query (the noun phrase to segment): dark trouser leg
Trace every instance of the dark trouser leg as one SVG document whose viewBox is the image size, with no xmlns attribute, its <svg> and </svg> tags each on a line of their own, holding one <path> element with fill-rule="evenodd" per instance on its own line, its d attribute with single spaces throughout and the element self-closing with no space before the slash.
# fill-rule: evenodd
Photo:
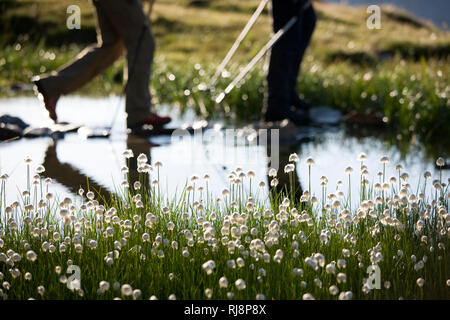
<svg viewBox="0 0 450 320">
<path fill-rule="evenodd" d="M 291 84 L 292 72 L 296 64 L 297 48 L 296 41 L 299 30 L 297 21 L 291 29 L 282 36 L 272 49 L 271 53 L 269 69 L 267 79 L 267 84 L 268 88 L 265 103 L 266 112 L 265 117 L 266 120 L 280 120 L 285 118 L 284 116 L 288 111 L 290 107 Z M 289 1 L 281 0 L 273 0 L 273 21 L 274 33 L 280 29 L 294 16 L 293 11 L 295 8 Z"/>
<path fill-rule="evenodd" d="M 282 47 L 276 46 L 272 49 L 267 80 L 267 84 L 268 90 L 266 98 L 266 121 L 273 121 L 285 119 L 285 113 L 289 110 L 290 104 L 290 83 L 289 70 L 293 69 L 295 65 L 295 52 L 286 50 Z"/>
<path fill-rule="evenodd" d="M 292 89 L 291 92 L 291 103 L 293 104 L 298 103 L 299 98 L 297 93 L 296 88 L 297 81 L 305 51 L 308 46 L 316 24 L 316 15 L 312 5 L 306 9 L 300 17 L 300 22 L 297 26 L 299 30 L 297 33 L 298 37 L 297 44 L 297 54 L 294 68 L 293 69 L 293 73 L 291 74 L 290 85 Z"/>
</svg>

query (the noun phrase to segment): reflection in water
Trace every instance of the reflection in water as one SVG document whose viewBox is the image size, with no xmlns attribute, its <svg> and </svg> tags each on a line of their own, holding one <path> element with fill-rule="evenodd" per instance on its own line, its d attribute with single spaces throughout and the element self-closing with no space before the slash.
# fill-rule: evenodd
<svg viewBox="0 0 450 320">
<path fill-rule="evenodd" d="M 95 181 L 95 177 L 90 177 L 80 171 L 67 163 L 61 163 L 58 159 L 56 152 L 56 147 L 57 141 L 52 141 L 47 148 L 43 165 L 47 169 L 45 173 L 70 189 L 73 194 L 77 193 L 80 187 L 86 190 L 95 191 L 108 204 L 114 197 L 113 192 L 102 186 Z M 292 146 L 284 145 L 280 145 L 280 151 L 279 168 L 277 177 L 278 183 L 273 189 L 270 185 L 271 178 L 267 176 L 267 191 L 275 189 L 277 194 L 282 194 L 283 197 L 290 197 L 291 193 L 291 185 L 293 188 L 293 195 L 298 200 L 303 193 L 297 169 L 291 175 L 284 173 L 285 166 L 291 162 L 288 161 L 289 156 L 292 152 Z M 126 138 L 127 142 L 127 149 L 132 149 L 134 156 L 129 163 L 128 182 L 131 189 L 135 181 L 139 181 L 144 185 L 149 185 L 149 175 L 145 175 L 139 174 L 136 159 L 141 154 L 145 154 L 150 164 L 152 162 L 151 153 L 151 148 L 156 146 L 143 138 L 130 135 Z M 268 145 L 267 150 L 269 159 L 270 148 Z M 267 173 L 270 168 L 270 163 L 268 163 Z"/>
<path fill-rule="evenodd" d="M 274 187 L 276 194 L 280 194 L 283 198 L 286 197 L 290 197 L 292 187 L 292 194 L 294 195 L 295 199 L 299 200 L 303 192 L 300 181 L 299 174 L 299 170 L 294 170 L 292 173 L 288 174 L 284 172 L 285 166 L 290 163 L 289 160 L 289 156 L 294 152 L 301 152 L 301 145 L 302 144 L 298 143 L 294 146 L 284 143 L 280 143 L 279 150 L 279 168 L 277 176 L 278 183 Z M 268 143 L 266 149 L 268 158 L 271 156 L 270 143 Z M 269 192 L 272 188 L 270 184 L 273 177 L 267 176 Z M 267 174 L 271 167 L 269 162 L 268 167 Z M 293 163 L 296 165 L 298 163 Z"/>
<path fill-rule="evenodd" d="M 142 139 L 125 135 L 125 122 L 119 121 L 110 139 L 83 140 L 75 133 L 69 134 L 63 139 L 54 142 L 49 138 L 24 139 L 0 144 L 0 171 L 10 176 L 6 183 L 6 200 L 8 204 L 20 199 L 20 194 L 26 187 L 26 166 L 23 161 L 26 155 L 33 159 L 32 170 L 39 164 L 43 163 L 47 171 L 42 175 L 52 178 L 55 183 L 50 186 L 50 192 L 61 197 L 72 197 L 80 187 L 87 190 L 88 181 L 91 190 L 99 191 L 104 199 L 111 199 L 114 190 L 120 190 L 120 183 L 123 177 L 119 169 L 126 164 L 121 154 L 126 149 L 132 149 L 135 156 L 129 163 L 130 188 L 139 177 L 136 166 L 136 158 L 141 153 L 145 154 L 153 166 L 155 161 L 162 161 L 160 186 L 167 198 L 171 200 L 194 174 L 201 177 L 205 174 L 210 174 L 209 191 L 218 197 L 229 184 L 226 178 L 229 172 L 240 166 L 246 173 L 250 170 L 255 173 L 254 181 L 270 184 L 267 174 L 270 151 L 263 145 L 249 147 L 224 145 L 218 142 L 202 141 L 194 145 L 190 140 L 183 142 L 174 142 L 167 136 L 148 139 Z M 351 185 L 353 194 L 359 194 L 358 184 L 360 163 L 355 159 L 360 152 L 366 153 L 368 158 L 367 163 L 371 177 L 376 178 L 377 172 L 382 169 L 379 159 L 385 154 L 392 160 L 385 172 L 387 176 L 398 175 L 395 169 L 395 164 L 401 164 L 410 175 L 409 182 L 414 189 L 421 180 L 423 172 L 427 170 L 431 172 L 434 178 L 439 178 L 439 172 L 434 165 L 436 157 L 450 154 L 447 146 L 442 146 L 446 152 L 427 156 L 423 145 L 407 143 L 409 148 L 404 150 L 385 136 L 374 136 L 375 132 L 370 130 L 367 137 L 360 137 L 362 130 L 354 132 L 340 127 L 316 129 L 302 133 L 313 139 L 303 143 L 281 144 L 278 169 L 278 190 L 288 190 L 290 184 L 289 175 L 284 173 L 284 168 L 291 153 L 297 153 L 300 158 L 293 175 L 296 188 L 296 199 L 302 194 L 301 186 L 309 185 L 309 176 L 305 159 L 311 156 L 316 161 L 311 174 L 311 195 L 321 195 L 320 176 L 327 176 L 330 187 L 334 188 L 338 180 L 343 180 L 345 191 L 348 187 L 344 174 L 345 167 L 352 166 L 355 170 Z M 107 114 L 111 106 L 118 102 L 113 99 L 100 99 L 68 97 L 62 100 L 59 112 L 63 120 L 70 120 L 74 123 L 82 123 L 94 127 L 109 125 L 110 119 L 98 117 L 98 113 Z M 41 108 L 35 98 L 0 99 L 0 112 L 18 116 L 35 126 L 46 119 L 39 116 Z M 180 124 L 188 119 L 174 113 L 171 117 Z M 266 199 L 268 187 L 261 189 L 261 199 Z M 443 171 L 443 180 L 448 179 L 448 171 Z"/>
<path fill-rule="evenodd" d="M 134 156 L 129 163 L 129 181 L 128 181 L 131 189 L 135 181 L 140 181 L 145 185 L 149 185 L 149 175 L 143 175 L 142 174 L 140 178 L 139 175 L 136 158 L 141 154 L 144 154 L 147 158 L 149 163 L 151 163 L 151 148 L 155 146 L 155 145 L 145 139 L 131 135 L 128 135 L 126 139 L 127 139 L 127 149 L 132 149 Z"/>
<path fill-rule="evenodd" d="M 50 139 L 45 154 L 43 165 L 46 169 L 45 175 L 55 180 L 69 189 L 72 194 L 78 194 L 79 189 L 94 191 L 103 202 L 110 203 L 116 196 L 111 188 L 104 186 L 93 177 L 89 176 L 81 170 L 66 162 L 61 162 L 58 157 L 57 150 L 58 140 Z M 303 192 L 297 170 L 291 173 L 291 177 L 283 171 L 285 167 L 289 162 L 289 156 L 294 148 L 299 152 L 300 144 L 294 146 L 286 144 L 281 144 L 279 148 L 279 168 L 277 177 L 278 183 L 274 189 L 285 197 L 291 196 L 291 186 L 293 186 L 294 194 L 295 199 L 299 199 Z M 126 148 L 132 150 L 134 155 L 128 163 L 129 168 L 128 175 L 129 178 L 128 183 L 131 189 L 135 181 L 139 181 L 144 185 L 149 185 L 149 175 L 145 175 L 139 174 L 136 159 L 140 154 L 144 154 L 147 158 L 149 163 L 152 163 L 151 151 L 152 147 L 159 146 L 143 138 L 131 135 L 126 136 Z M 270 185 L 271 178 L 267 177 L 267 187 L 269 192 L 272 189 Z M 267 158 L 270 159 L 270 143 L 267 143 Z M 268 163 L 267 173 L 270 168 L 270 163 Z"/>
<path fill-rule="evenodd" d="M 58 140 L 51 139 L 45 154 L 43 165 L 46 169 L 45 175 L 54 179 L 65 186 L 74 194 L 78 194 L 78 190 L 81 188 L 96 192 L 101 199 L 108 204 L 115 197 L 112 191 L 107 188 L 96 181 L 94 177 L 90 177 L 68 163 L 60 162 L 57 155 L 57 146 Z M 134 182 L 139 180 L 139 174 L 137 170 L 137 161 L 134 159 L 141 154 L 145 154 L 151 163 L 151 159 L 150 148 L 155 145 L 144 139 L 130 135 L 126 138 L 127 144 L 127 149 L 132 149 L 135 156 L 129 163 L 129 184 L 131 188 Z M 141 182 L 148 182 L 148 176 L 146 175 L 141 176 Z"/>
<path fill-rule="evenodd" d="M 89 177 L 84 174 L 79 170 L 67 163 L 61 163 L 58 158 L 56 150 L 58 140 L 51 139 L 49 144 L 45 153 L 45 156 L 43 164 L 46 170 L 45 175 L 54 179 L 68 188 L 72 193 L 77 194 L 80 187 L 81 189 L 95 191 L 101 198 L 108 202 L 112 199 L 112 194 L 108 189 L 103 187 L 96 182 L 95 178 Z"/>
</svg>

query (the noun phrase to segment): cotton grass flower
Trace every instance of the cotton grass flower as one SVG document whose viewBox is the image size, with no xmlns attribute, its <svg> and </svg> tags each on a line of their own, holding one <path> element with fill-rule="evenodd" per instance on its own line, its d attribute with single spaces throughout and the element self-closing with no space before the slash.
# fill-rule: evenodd
<svg viewBox="0 0 450 320">
<path fill-rule="evenodd" d="M 89 200 L 93 200 L 95 196 L 93 192 L 92 191 L 88 191 L 86 194 L 86 196 Z"/>
<path fill-rule="evenodd" d="M 346 283 L 347 279 L 347 278 L 346 274 L 342 273 L 338 273 L 336 278 L 338 283 Z"/>
<path fill-rule="evenodd" d="M 297 277 L 303 277 L 304 273 L 303 269 L 299 268 L 294 268 L 293 271 L 293 275 Z"/>
<path fill-rule="evenodd" d="M 211 288 L 207 288 L 206 290 L 205 288 L 205 296 L 209 299 L 213 298 L 212 297 L 213 291 Z"/>
<path fill-rule="evenodd" d="M 43 165 L 39 165 L 35 168 L 35 172 L 38 174 L 43 174 L 41 173 L 45 172 L 45 167 Z"/>
<path fill-rule="evenodd" d="M 125 284 L 121 286 L 121 292 L 123 296 L 131 296 L 133 294 L 133 290 L 131 286 L 129 284 Z"/>
<path fill-rule="evenodd" d="M 443 167 L 445 164 L 445 160 L 441 157 L 439 157 L 436 161 L 436 165 L 440 167 Z"/>
<path fill-rule="evenodd" d="M 338 300 L 351 300 L 353 297 L 353 293 L 351 291 L 347 291 L 345 292 L 341 292 L 339 295 Z"/>
<path fill-rule="evenodd" d="M 154 167 L 157 168 L 161 168 L 163 165 L 163 163 L 159 161 L 157 161 L 156 163 L 155 161 Z"/>
<path fill-rule="evenodd" d="M 26 255 L 28 260 L 32 262 L 36 261 L 37 257 L 37 254 L 33 251 L 31 250 L 27 252 Z"/>
<path fill-rule="evenodd" d="M 45 287 L 41 285 L 42 286 L 38 286 L 37 290 L 39 295 L 43 296 L 45 292 Z"/>
<path fill-rule="evenodd" d="M 308 157 L 305 161 L 306 165 L 311 166 L 315 164 L 315 162 L 313 158 L 312 157 Z"/>
<path fill-rule="evenodd" d="M 139 300 L 142 296 L 142 291 L 139 289 L 135 289 L 135 291 L 134 289 L 132 293 L 133 299 L 134 300 Z"/>
<path fill-rule="evenodd" d="M 207 275 L 208 275 L 212 274 L 213 270 L 215 269 L 216 265 L 215 261 L 211 260 L 210 260 L 206 262 L 202 265 L 202 267 L 205 271 Z"/>
<path fill-rule="evenodd" d="M 122 156 L 128 159 L 134 156 L 133 151 L 130 149 L 125 150 L 122 154 Z"/>
<path fill-rule="evenodd" d="M 366 161 L 367 159 L 367 155 L 364 153 L 360 153 L 357 158 L 358 161 L 361 162 Z"/>
<path fill-rule="evenodd" d="M 344 259 L 338 259 L 337 264 L 338 268 L 343 269 L 341 268 L 346 268 L 346 260 Z"/>
<path fill-rule="evenodd" d="M 303 293 L 302 300 L 315 300 L 315 299 L 312 294 L 308 293 L 305 293 L 304 295 Z"/>
<path fill-rule="evenodd" d="M 270 182 L 271 187 L 275 187 L 277 186 L 279 182 L 277 178 L 273 178 Z"/>
<path fill-rule="evenodd" d="M 104 292 L 108 291 L 110 289 L 110 285 L 109 282 L 105 281 L 101 281 L 99 284 L 99 288 Z"/>
<path fill-rule="evenodd" d="M 268 176 L 271 177 L 276 177 L 277 175 L 277 170 L 273 168 L 270 168 L 268 172 Z"/>
<path fill-rule="evenodd" d="M 339 292 L 339 288 L 337 286 L 333 285 L 329 287 L 329 291 L 331 295 L 336 296 Z"/>
<path fill-rule="evenodd" d="M 237 289 L 237 290 L 241 291 L 245 289 L 246 289 L 246 284 L 244 280 L 243 279 L 239 279 L 235 281 L 235 285 Z"/>
<path fill-rule="evenodd" d="M 284 172 L 286 173 L 290 173 L 294 171 L 295 170 L 295 166 L 292 164 L 287 164 L 284 168 Z"/>
<path fill-rule="evenodd" d="M 228 281 L 226 277 L 221 277 L 219 280 L 219 287 L 223 289 L 223 288 L 227 288 L 228 286 Z"/>
<path fill-rule="evenodd" d="M 386 164 L 389 163 L 389 158 L 386 156 L 382 156 L 380 159 L 380 163 Z"/>
<path fill-rule="evenodd" d="M 425 280 L 424 279 L 420 277 L 421 278 L 419 278 L 416 280 L 416 284 L 421 288 L 424 286 L 425 282 Z"/>
<path fill-rule="evenodd" d="M 266 299 L 264 294 L 259 293 L 259 294 L 256 295 L 256 300 L 265 300 Z"/>
<path fill-rule="evenodd" d="M 384 286 L 386 289 L 390 289 L 391 285 L 391 282 L 390 281 L 386 281 L 384 282 Z"/>
<path fill-rule="evenodd" d="M 326 270 L 327 274 L 335 274 L 336 270 L 335 264 L 331 263 L 326 265 Z"/>
</svg>

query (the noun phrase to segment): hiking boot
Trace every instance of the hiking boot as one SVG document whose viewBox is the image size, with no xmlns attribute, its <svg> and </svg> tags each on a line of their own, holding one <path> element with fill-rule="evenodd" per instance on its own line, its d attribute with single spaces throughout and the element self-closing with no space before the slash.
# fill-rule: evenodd
<svg viewBox="0 0 450 320">
<path fill-rule="evenodd" d="M 167 116 L 161 117 L 154 113 L 153 112 L 150 116 L 145 118 L 136 124 L 128 126 L 132 134 L 141 136 L 145 136 L 148 135 L 149 131 L 155 131 L 155 129 L 162 129 L 163 126 L 171 121 L 171 118 Z"/>
<path fill-rule="evenodd" d="M 296 94 L 294 94 L 291 99 L 291 103 L 296 109 L 303 110 L 310 112 L 309 111 L 311 107 L 311 103 L 309 101 L 302 99 Z"/>
<path fill-rule="evenodd" d="M 149 125 L 156 126 L 156 127 L 165 125 L 169 123 L 172 119 L 168 116 L 158 116 L 157 114 L 153 113 L 148 117 L 144 119 L 141 123 L 143 125 Z"/>
<path fill-rule="evenodd" d="M 272 122 L 281 121 L 285 119 L 289 120 L 293 123 L 298 126 L 303 126 L 309 124 L 311 120 L 308 112 L 303 111 L 298 111 L 286 110 L 288 111 L 280 112 L 267 112 L 264 120 L 267 122 Z"/>
<path fill-rule="evenodd" d="M 60 96 L 58 95 L 51 96 L 50 93 L 45 90 L 42 84 L 42 81 L 39 76 L 37 76 L 32 78 L 32 82 L 34 83 L 34 87 L 33 88 L 35 93 L 42 102 L 43 102 L 44 106 L 48 112 L 49 116 L 55 123 L 57 122 L 56 105 Z"/>
</svg>

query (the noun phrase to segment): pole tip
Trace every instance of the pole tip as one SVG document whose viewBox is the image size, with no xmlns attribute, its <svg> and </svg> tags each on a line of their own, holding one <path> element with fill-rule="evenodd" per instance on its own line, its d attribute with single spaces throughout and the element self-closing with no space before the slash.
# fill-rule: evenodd
<svg viewBox="0 0 450 320">
<path fill-rule="evenodd" d="M 222 92 L 216 99 L 216 101 L 215 99 L 216 103 L 221 103 L 225 97 L 225 93 Z"/>
</svg>

